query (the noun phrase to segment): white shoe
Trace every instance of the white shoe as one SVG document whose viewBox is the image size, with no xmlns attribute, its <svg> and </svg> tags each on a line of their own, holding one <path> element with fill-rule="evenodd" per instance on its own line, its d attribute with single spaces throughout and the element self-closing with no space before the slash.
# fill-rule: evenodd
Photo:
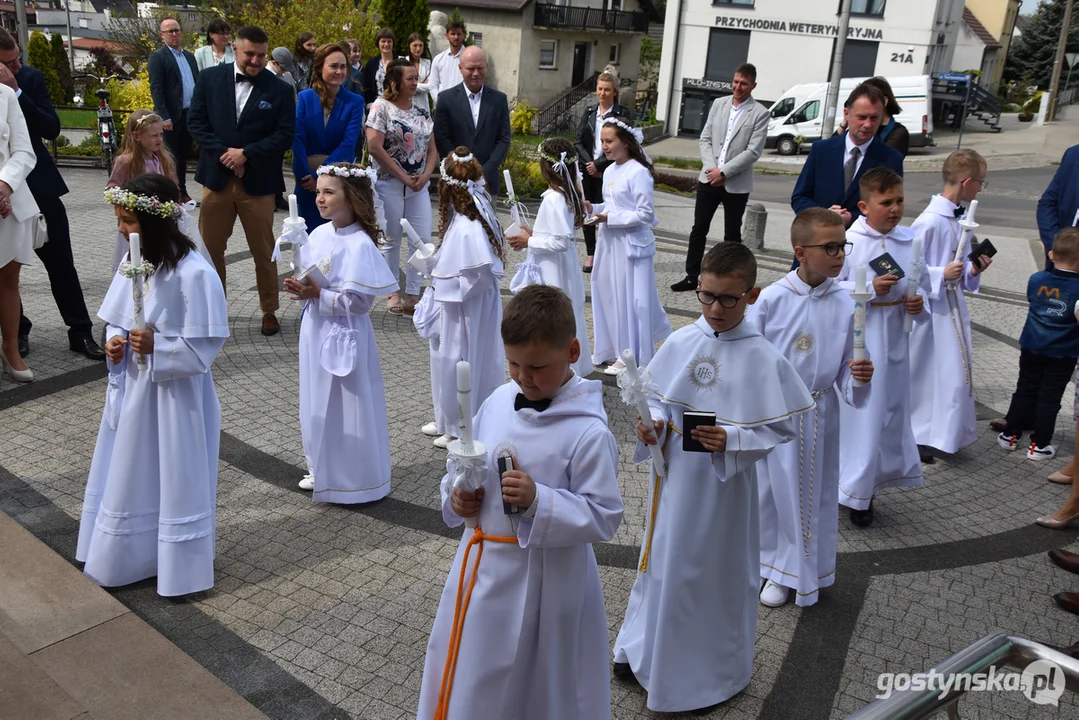
<svg viewBox="0 0 1079 720">
<path fill-rule="evenodd" d="M 441 449 L 447 449 L 450 443 L 454 438 L 447 435 L 442 435 L 434 440 L 433 443 L 434 446 Z"/>
<path fill-rule="evenodd" d="M 298 484 L 298 487 L 302 490 L 308 491 L 312 491 L 314 487 L 314 479 L 312 475 L 309 474 L 304 476 Z"/>
<path fill-rule="evenodd" d="M 1017 450 L 1019 438 L 1016 436 L 1007 436 L 1002 433 L 997 436 L 998 444 L 1004 451 L 1011 452 Z"/>
<path fill-rule="evenodd" d="M 626 369 L 624 364 L 620 359 L 614 363 L 606 368 L 603 372 L 607 375 L 616 376 L 621 374 Z"/>
<path fill-rule="evenodd" d="M 760 594 L 760 603 L 768 607 L 777 608 L 787 604 L 789 593 L 788 588 L 778 584 L 771 580 L 768 580 Z"/>
<path fill-rule="evenodd" d="M 433 421 L 422 426 L 421 431 L 424 435 L 435 437 L 439 436 L 440 434 L 438 429 L 437 422 Z"/>
<path fill-rule="evenodd" d="M 1042 447 L 1038 447 L 1033 441 L 1025 457 L 1030 460 L 1043 461 L 1053 459 L 1056 453 L 1054 446 L 1050 445 Z"/>
<path fill-rule="evenodd" d="M 14 382 L 21 383 L 28 383 L 33 382 L 34 378 L 33 372 L 28 368 L 25 370 L 15 370 L 1 354 L 0 356 L 2 363 L 3 370 Z"/>
</svg>

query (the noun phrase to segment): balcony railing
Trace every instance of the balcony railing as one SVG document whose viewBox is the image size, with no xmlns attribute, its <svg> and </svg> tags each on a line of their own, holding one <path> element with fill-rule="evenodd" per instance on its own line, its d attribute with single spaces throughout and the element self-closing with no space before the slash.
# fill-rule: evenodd
<svg viewBox="0 0 1079 720">
<path fill-rule="evenodd" d="M 648 32 L 648 17 L 646 13 L 615 10 L 606 10 L 598 8 L 574 7 L 537 3 L 535 7 L 534 25 L 538 27 L 577 30 L 595 30 L 611 32 Z"/>
</svg>

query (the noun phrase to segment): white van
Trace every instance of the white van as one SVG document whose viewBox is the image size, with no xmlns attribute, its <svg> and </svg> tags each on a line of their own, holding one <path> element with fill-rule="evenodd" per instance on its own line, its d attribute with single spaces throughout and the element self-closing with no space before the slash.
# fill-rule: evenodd
<svg viewBox="0 0 1079 720">
<path fill-rule="evenodd" d="M 828 82 L 795 85 L 787 91 L 771 106 L 766 145 L 766 149 L 776 149 L 783 155 L 792 155 L 796 149 L 795 136 L 804 136 L 806 145 L 821 139 L 823 110 L 827 98 Z M 910 132 L 910 147 L 933 146 L 932 103 L 931 94 L 932 78 L 927 75 L 886 78 L 902 111 L 895 119 Z M 868 78 L 849 78 L 841 80 L 838 98 L 838 109 L 835 125 L 841 123 L 844 100 L 856 86 Z"/>
</svg>

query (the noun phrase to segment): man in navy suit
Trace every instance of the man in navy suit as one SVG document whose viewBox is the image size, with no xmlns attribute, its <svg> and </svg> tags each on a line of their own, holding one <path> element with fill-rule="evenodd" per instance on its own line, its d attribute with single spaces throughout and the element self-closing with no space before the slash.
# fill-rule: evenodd
<svg viewBox="0 0 1079 720">
<path fill-rule="evenodd" d="M 248 26 L 238 30 L 233 45 L 236 62 L 208 68 L 199 75 L 192 102 L 189 123 L 191 134 L 201 148 L 195 179 L 203 185 L 199 229 L 224 286 L 226 275 L 224 252 L 238 215 L 241 221 L 255 265 L 262 318 L 262 335 L 276 335 L 280 328 L 275 313 L 279 306 L 277 265 L 270 260 L 275 242 L 273 231 L 274 197 L 280 188 L 283 155 L 292 145 L 295 120 L 295 98 L 292 90 L 265 68 L 268 48 L 268 36 L 260 27 Z"/>
<path fill-rule="evenodd" d="M 1079 145 L 1075 145 L 1065 151 L 1060 165 L 1051 182 L 1039 200 L 1037 208 L 1037 222 L 1041 241 L 1045 249 L 1046 257 L 1046 270 L 1050 270 L 1054 267 L 1047 254 L 1052 248 L 1054 238 L 1061 228 L 1079 225 Z"/>
<path fill-rule="evenodd" d="M 44 77 L 39 70 L 21 64 L 18 45 L 10 33 L 0 27 L 0 82 L 12 88 L 17 94 L 38 162 L 25 181 L 48 225 L 48 242 L 36 252 L 46 269 L 55 301 L 65 323 L 69 328 L 69 348 L 93 360 L 104 360 L 105 354 L 92 337 L 92 323 L 84 300 L 80 281 L 74 264 L 68 218 L 61 197 L 68 189 L 42 139 L 54 139 L 60 134 L 60 121 L 51 101 Z M 18 337 L 19 353 L 24 357 L 29 354 L 29 334 L 33 323 L 22 313 Z"/>
<path fill-rule="evenodd" d="M 790 203 L 796 214 L 810 207 L 824 207 L 839 213 L 848 228 L 861 214 L 857 206 L 860 199 L 859 180 L 865 172 L 876 167 L 887 167 L 903 175 L 903 157 L 898 151 L 874 139 L 884 114 L 885 98 L 879 90 L 871 85 L 861 84 L 852 91 L 844 104 L 844 117 L 848 127 L 848 133 L 815 142 L 794 189 Z"/>
<path fill-rule="evenodd" d="M 439 156 L 444 158 L 458 146 L 467 147 L 482 166 L 488 192 L 493 198 L 498 194 L 500 187 L 500 166 L 510 146 L 511 131 L 507 95 L 485 85 L 487 70 L 487 60 L 483 49 L 473 46 L 462 51 L 460 66 L 463 82 L 439 94 L 435 109 L 434 133 Z"/>
<path fill-rule="evenodd" d="M 192 139 L 188 126 L 188 117 L 196 80 L 199 74 L 194 54 L 182 48 L 182 32 L 178 23 L 173 17 L 166 17 L 160 23 L 160 33 L 164 46 L 150 54 L 148 61 L 151 94 L 154 105 L 154 112 L 163 119 L 164 142 L 175 158 L 182 202 L 190 200 L 186 185 L 186 167 Z"/>
</svg>

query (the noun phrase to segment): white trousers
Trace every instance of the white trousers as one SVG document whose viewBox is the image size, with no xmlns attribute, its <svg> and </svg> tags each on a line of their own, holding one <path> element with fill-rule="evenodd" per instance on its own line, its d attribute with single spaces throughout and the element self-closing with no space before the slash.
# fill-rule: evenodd
<svg viewBox="0 0 1079 720">
<path fill-rule="evenodd" d="M 384 205 L 386 224 L 385 230 L 387 237 L 381 251 L 395 277 L 400 277 L 402 235 L 401 218 L 407 219 L 424 244 L 430 242 L 432 229 L 432 206 L 427 184 L 417 193 L 396 178 L 378 179 L 376 186 L 376 190 Z M 417 250 L 416 244 L 409 240 L 408 245 L 409 251 L 405 258 L 406 264 L 406 275 L 405 292 L 409 295 L 420 295 L 422 275 L 407 263 L 407 259 Z"/>
</svg>

